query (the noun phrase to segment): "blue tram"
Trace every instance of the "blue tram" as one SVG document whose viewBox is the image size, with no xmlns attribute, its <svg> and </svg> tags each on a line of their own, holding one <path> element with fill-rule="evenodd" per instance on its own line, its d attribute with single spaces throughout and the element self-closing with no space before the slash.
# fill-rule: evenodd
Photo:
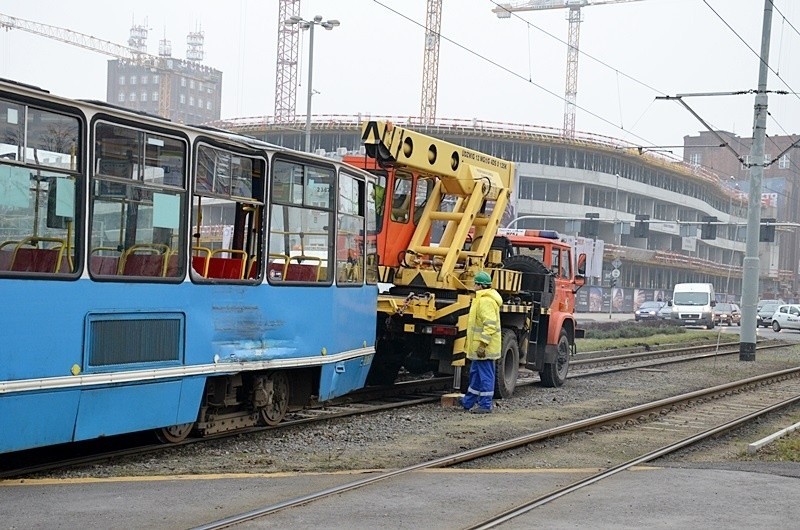
<svg viewBox="0 0 800 530">
<path fill-rule="evenodd" d="M 375 182 L 370 174 L 325 158 L 270 145 L 224 131 L 186 126 L 101 103 L 59 98 L 35 87 L 0 80 L 0 406 L 0 453 L 150 429 L 165 441 L 180 441 L 192 432 L 203 435 L 280 421 L 290 409 L 330 399 L 363 386 L 374 354 L 377 286 Z"/>
</svg>

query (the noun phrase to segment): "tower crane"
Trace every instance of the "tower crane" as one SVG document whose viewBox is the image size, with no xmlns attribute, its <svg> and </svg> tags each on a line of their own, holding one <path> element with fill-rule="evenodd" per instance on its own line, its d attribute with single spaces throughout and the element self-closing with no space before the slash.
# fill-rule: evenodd
<svg viewBox="0 0 800 530">
<path fill-rule="evenodd" d="M 442 0 L 427 0 L 424 55 L 420 114 L 422 125 L 433 125 L 435 120 L 437 99 L 439 53 L 442 6 Z"/>
<path fill-rule="evenodd" d="M 278 36 L 275 97 L 275 121 L 279 123 L 289 121 L 294 118 L 296 106 L 296 93 L 298 78 L 299 34 L 300 28 L 296 25 L 287 26 L 282 22 L 294 16 L 299 16 L 301 0 L 279 0 L 278 11 Z M 424 54 L 420 114 L 422 125 L 431 125 L 435 122 L 437 99 L 442 0 L 427 0 Z"/>
<path fill-rule="evenodd" d="M 142 32 L 145 27 L 137 27 L 138 33 L 132 35 L 129 41 L 131 46 L 127 47 L 67 29 L 10 16 L 0 13 L 0 29 L 10 30 L 17 29 L 100 53 L 147 68 L 167 75 L 160 75 L 159 90 L 159 115 L 166 118 L 170 118 L 171 86 L 172 81 L 170 72 L 174 70 L 174 63 L 176 59 L 171 58 L 171 47 L 166 39 L 161 41 L 159 56 L 151 55 L 145 52 L 144 42 Z M 190 34 L 190 55 L 202 58 L 202 32 Z"/>
<path fill-rule="evenodd" d="M 278 13 L 278 35 L 275 98 L 275 121 L 279 123 L 294 119 L 296 108 L 296 95 L 298 79 L 299 35 L 300 29 L 298 24 L 287 25 L 283 22 L 293 17 L 299 16 L 300 10 L 300 0 L 279 0 Z"/>
<path fill-rule="evenodd" d="M 567 137 L 574 138 L 575 130 L 575 117 L 577 93 L 577 79 L 580 29 L 581 15 L 580 11 L 582 7 L 598 5 L 624 3 L 642 0 L 530 0 L 525 2 L 513 4 L 500 4 L 492 10 L 500 18 L 510 18 L 512 12 L 557 9 L 569 9 L 568 18 L 569 23 L 565 97 L 565 105 L 563 129 L 563 134 Z"/>
</svg>

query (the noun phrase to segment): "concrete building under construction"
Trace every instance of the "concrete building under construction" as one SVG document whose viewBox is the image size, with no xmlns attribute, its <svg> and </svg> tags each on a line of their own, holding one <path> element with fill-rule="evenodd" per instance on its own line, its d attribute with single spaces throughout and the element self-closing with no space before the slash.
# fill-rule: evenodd
<svg viewBox="0 0 800 530">
<path fill-rule="evenodd" d="M 200 124 L 220 118 L 222 79 L 222 72 L 202 64 L 204 36 L 201 31 L 189 33 L 187 40 L 187 56 L 186 60 L 172 57 L 172 45 L 168 39 L 160 39 L 158 57 L 147 54 L 146 43 L 148 30 L 144 25 L 132 26 L 128 46 L 141 54 L 132 57 L 113 59 L 108 62 L 107 79 L 107 102 L 130 109 L 163 116 L 179 123 Z"/>
</svg>

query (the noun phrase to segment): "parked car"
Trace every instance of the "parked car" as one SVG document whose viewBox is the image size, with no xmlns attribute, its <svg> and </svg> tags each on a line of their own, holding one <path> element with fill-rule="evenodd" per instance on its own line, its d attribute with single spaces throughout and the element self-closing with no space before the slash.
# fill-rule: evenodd
<svg viewBox="0 0 800 530">
<path fill-rule="evenodd" d="M 757 312 L 758 310 L 759 312 L 763 305 L 768 304 L 774 304 L 779 305 L 787 303 L 782 299 L 760 299 L 757 303 Z"/>
<path fill-rule="evenodd" d="M 783 304 L 785 305 L 780 305 L 773 315 L 771 322 L 772 329 L 777 333 L 783 329 L 795 329 L 800 330 L 800 305 L 792 304 Z"/>
<path fill-rule="evenodd" d="M 654 320 L 658 319 L 659 312 L 665 304 L 664 302 L 652 301 L 644 301 L 634 313 L 635 321 L 646 320 Z"/>
<path fill-rule="evenodd" d="M 659 311 L 657 317 L 661 320 L 670 320 L 672 317 L 672 309 L 673 311 L 672 305 L 667 302 L 663 302 L 663 306 Z"/>
<path fill-rule="evenodd" d="M 757 309 L 757 326 L 770 327 L 772 324 L 772 318 L 774 314 L 782 304 L 772 301 L 766 301 Z"/>
<path fill-rule="evenodd" d="M 738 304 L 719 302 L 714 308 L 714 318 L 715 324 L 720 325 L 724 324 L 731 326 L 735 324 L 741 326 L 741 313 Z"/>
</svg>

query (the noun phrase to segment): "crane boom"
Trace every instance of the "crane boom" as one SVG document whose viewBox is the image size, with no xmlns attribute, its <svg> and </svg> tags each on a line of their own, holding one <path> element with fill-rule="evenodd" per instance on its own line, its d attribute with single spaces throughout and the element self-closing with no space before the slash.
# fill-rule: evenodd
<svg viewBox="0 0 800 530">
<path fill-rule="evenodd" d="M 532 0 L 524 2 L 510 3 L 501 4 L 491 11 L 495 13 L 501 18 L 508 18 L 512 12 L 557 9 L 562 9 L 566 8 L 573 9 L 589 6 L 632 2 L 642 0 L 598 0 L 594 1 L 586 0 Z"/>
<path fill-rule="evenodd" d="M 149 59 L 156 61 L 159 58 L 133 48 L 128 47 L 63 28 L 10 16 L 0 13 L 0 29 L 18 29 L 104 54 L 117 58 L 131 61 Z"/>
<path fill-rule="evenodd" d="M 434 184 L 403 260 L 403 264 L 394 277 L 395 285 L 425 285 L 430 288 L 461 289 L 470 282 L 473 275 L 485 265 L 491 245 L 514 186 L 514 163 L 382 121 L 369 121 L 362 124 L 362 141 L 369 156 L 376 159 L 379 165 L 416 171 L 422 178 L 432 179 Z M 438 246 L 431 246 L 425 242 L 435 220 L 447 223 Z M 437 263 L 432 269 L 415 258 L 428 255 Z M 446 196 L 456 200 L 451 212 L 441 208 Z M 464 250 L 469 237 L 472 241 L 469 250 Z M 492 203 L 491 212 L 487 208 L 487 202 Z"/>
<path fill-rule="evenodd" d="M 577 80 L 581 15 L 580 11 L 581 7 L 634 2 L 638 0 L 530 0 L 526 2 L 512 4 L 508 3 L 499 5 L 491 10 L 500 18 L 509 18 L 513 12 L 559 9 L 569 9 L 568 19 L 569 23 L 566 76 L 565 87 L 565 106 L 563 128 L 563 135 L 570 138 L 575 136 L 575 119 L 577 95 Z"/>
<path fill-rule="evenodd" d="M 165 52 L 157 56 L 149 54 L 140 49 L 121 45 L 61 27 L 50 25 L 15 17 L 0 13 L 0 29 L 10 30 L 17 29 L 79 47 L 142 66 L 153 69 L 164 74 L 160 76 L 159 89 L 159 115 L 165 118 L 170 118 L 171 87 L 172 81 L 170 73 L 173 69 L 172 65 L 174 61 L 185 62 L 180 60 L 173 59 L 170 52 L 165 47 Z M 184 73 L 188 77 L 192 76 L 188 73 Z"/>
</svg>

